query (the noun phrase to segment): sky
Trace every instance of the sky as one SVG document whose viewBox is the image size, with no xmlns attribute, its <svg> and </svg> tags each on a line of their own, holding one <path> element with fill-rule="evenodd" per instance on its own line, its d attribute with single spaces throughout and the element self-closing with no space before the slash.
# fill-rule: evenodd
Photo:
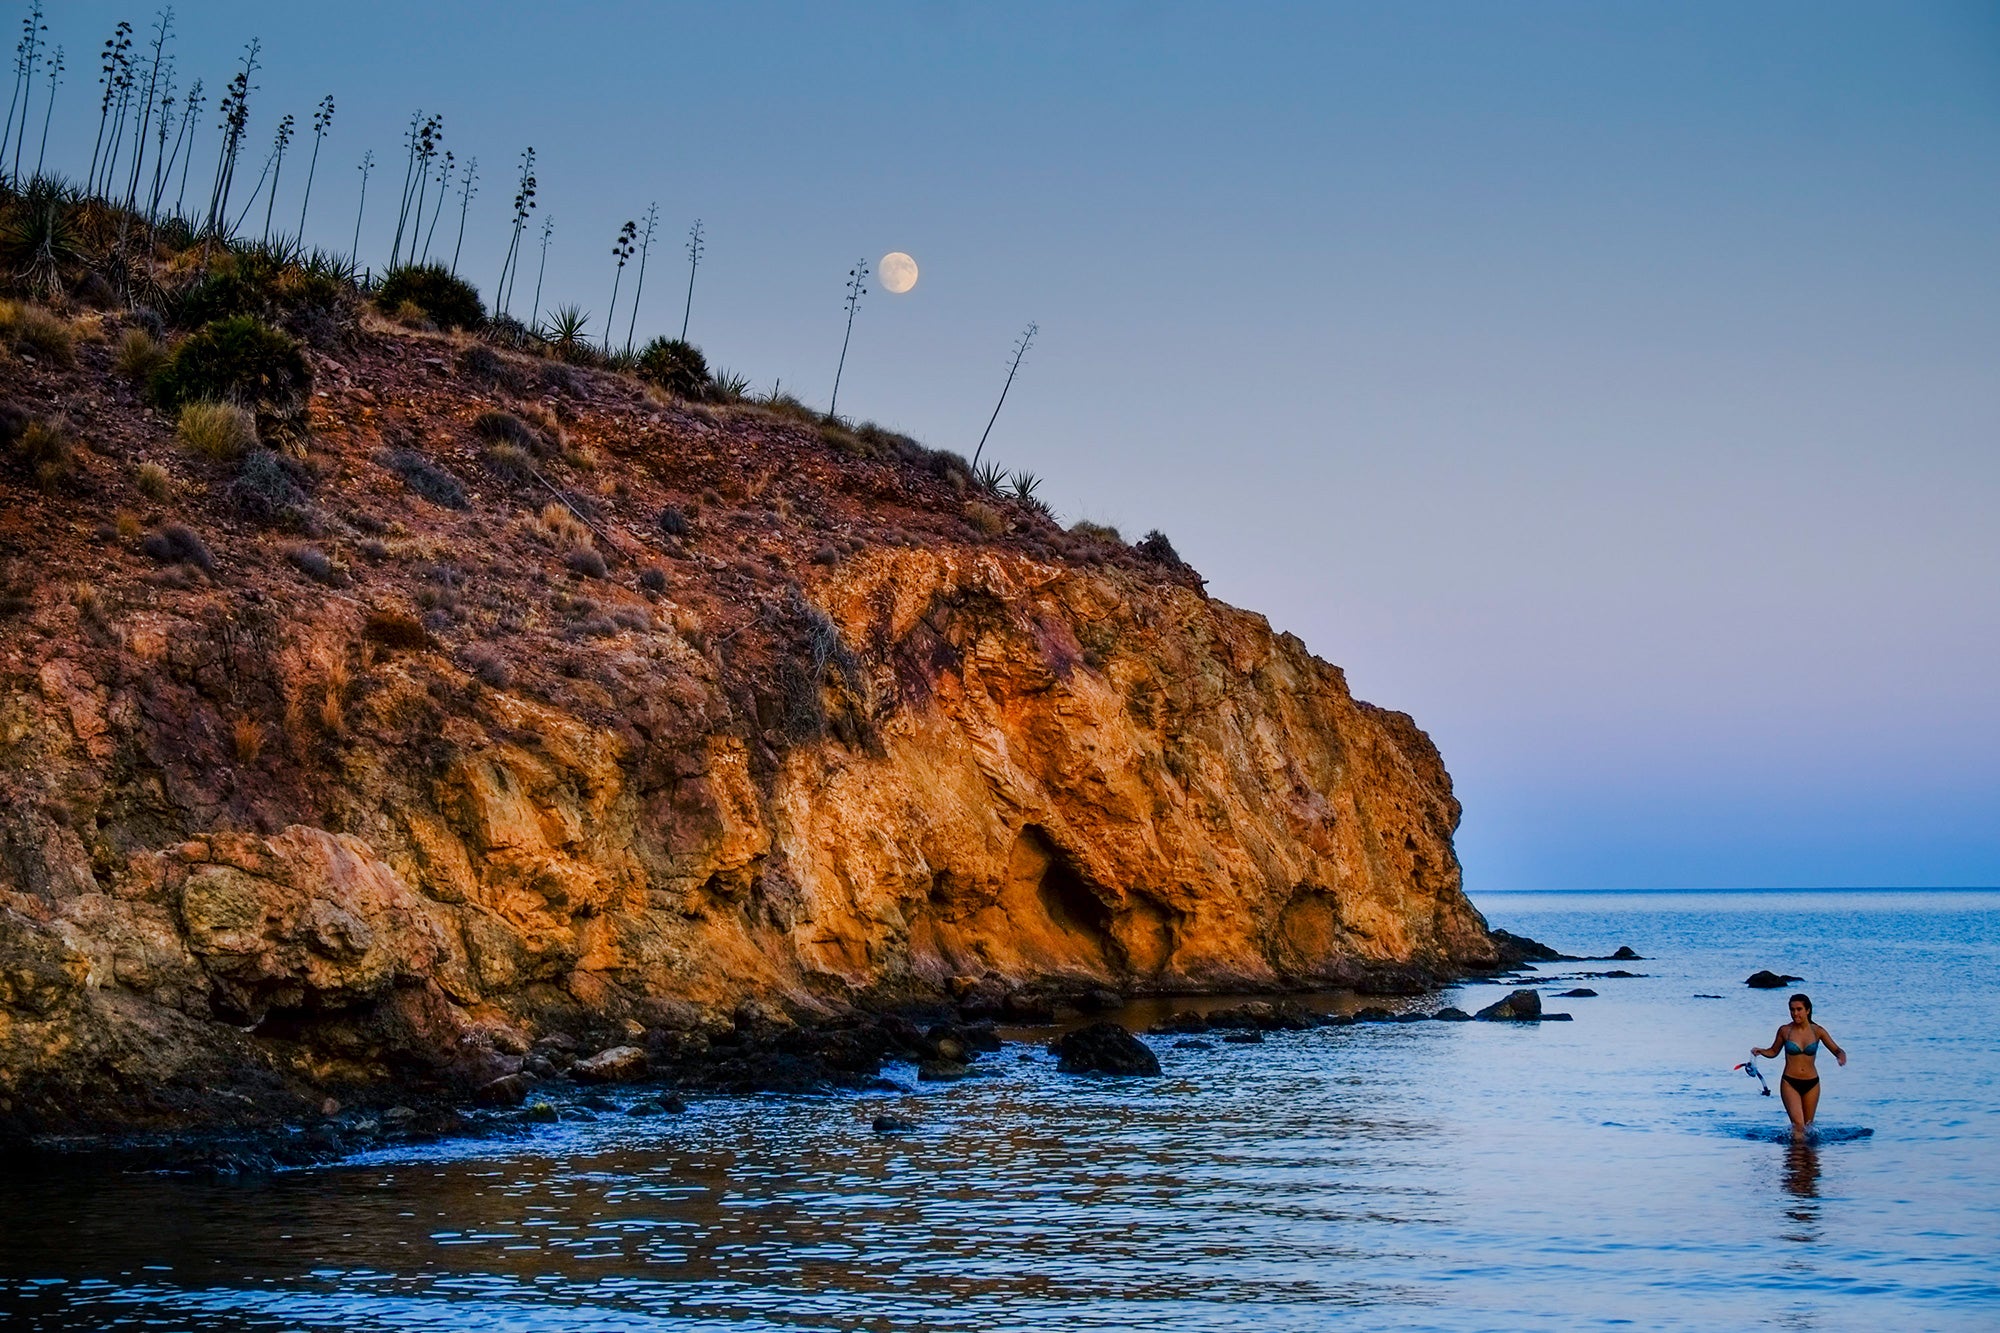
<svg viewBox="0 0 2000 1333">
<path fill-rule="evenodd" d="M 992 460 L 1036 473 L 1060 515 L 1167 533 L 1221 599 L 1259 611 L 1346 671 L 1358 696 L 1412 713 L 1440 745 L 1467 811 L 1458 843 L 1470 889 L 2000 885 L 2000 6 L 1992 3 L 1075 4 L 238 3 L 176 5 L 178 72 L 219 90 L 246 39 L 263 42 L 242 180 L 254 178 L 278 118 L 337 100 L 314 183 L 306 240 L 349 249 L 364 149 L 378 159 L 361 222 L 361 263 L 386 260 L 410 113 L 442 113 L 446 146 L 479 162 L 459 267 L 489 294 L 502 264 L 518 153 L 536 148 L 541 218 L 555 217 L 543 306 L 574 302 L 605 320 L 619 224 L 660 207 L 636 334 L 678 333 L 688 290 L 684 234 L 698 216 L 707 235 L 689 331 L 716 364 L 823 405 L 831 392 L 852 262 L 906 250 L 923 271 L 913 292 L 863 298 L 840 390 L 840 410 L 970 454 L 994 405 L 1013 341 L 1031 319 L 1041 328 L 986 448 Z M 120 17 L 146 33 L 152 8 L 59 0 L 50 21 L 71 70 L 55 99 L 50 167 L 82 176 L 97 123 L 96 48 Z M 276 216 L 297 218 L 309 132 L 285 159 Z M 196 143 L 195 197 L 218 144 L 211 112 Z M 637 269 L 626 269 L 616 323 L 622 343 Z"/>
</svg>

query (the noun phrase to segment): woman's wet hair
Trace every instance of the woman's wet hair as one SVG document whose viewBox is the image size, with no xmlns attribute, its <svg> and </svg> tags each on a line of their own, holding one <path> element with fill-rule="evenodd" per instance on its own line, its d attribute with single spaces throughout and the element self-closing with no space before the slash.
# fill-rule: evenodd
<svg viewBox="0 0 2000 1333">
<path fill-rule="evenodd" d="M 1813 1006 L 1810 997 L 1803 993 L 1795 993 L 1788 999 L 1788 1004 L 1795 1003 L 1803 1004 L 1807 1012 L 1808 1021 L 1812 1018 Z"/>
</svg>

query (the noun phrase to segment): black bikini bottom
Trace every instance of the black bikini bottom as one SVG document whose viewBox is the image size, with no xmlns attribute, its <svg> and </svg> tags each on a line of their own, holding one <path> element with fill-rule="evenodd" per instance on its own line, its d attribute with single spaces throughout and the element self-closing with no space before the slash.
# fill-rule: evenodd
<svg viewBox="0 0 2000 1333">
<path fill-rule="evenodd" d="M 1783 1077 L 1783 1082 L 1789 1086 L 1802 1097 L 1818 1085 L 1819 1079 L 1815 1077 L 1811 1078 L 1798 1078 L 1788 1075 Z"/>
</svg>

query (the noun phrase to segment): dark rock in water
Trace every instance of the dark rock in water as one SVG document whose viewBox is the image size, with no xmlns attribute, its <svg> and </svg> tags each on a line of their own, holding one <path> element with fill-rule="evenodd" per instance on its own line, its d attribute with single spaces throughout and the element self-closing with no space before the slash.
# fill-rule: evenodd
<svg viewBox="0 0 2000 1333">
<path fill-rule="evenodd" d="M 1536 990 L 1520 988 L 1503 999 L 1478 1011 L 1474 1017 L 1483 1021 L 1536 1021 L 1542 1017 L 1540 996 Z"/>
<path fill-rule="evenodd" d="M 1566 1012 L 1545 1012 L 1539 1016 L 1537 1021 L 1546 1022 L 1562 1022 L 1573 1021 L 1573 1016 Z"/>
<path fill-rule="evenodd" d="M 1400 1023 L 1409 1023 L 1429 1021 L 1431 1016 L 1427 1013 L 1416 1011 L 1408 1011 L 1391 1016 L 1393 1017 L 1388 1021 Z"/>
<path fill-rule="evenodd" d="M 1446 1007 L 1438 1011 L 1432 1016 L 1435 1021 L 1457 1022 L 1472 1021 L 1472 1015 L 1456 1007 Z"/>
<path fill-rule="evenodd" d="M 658 1101 L 644 1100 L 634 1103 L 626 1109 L 625 1114 L 630 1117 L 649 1117 L 661 1114 L 662 1108 Z"/>
<path fill-rule="evenodd" d="M 1125 997 L 1117 992 L 1106 988 L 1095 988 L 1075 997 L 1073 1002 L 1078 1009 L 1087 1013 L 1100 1013 L 1117 1009 L 1125 1003 Z"/>
<path fill-rule="evenodd" d="M 1319 1016 L 1316 1025 L 1324 1027 L 1352 1025 L 1356 1021 L 1353 1015 L 1336 1013 Z"/>
<path fill-rule="evenodd" d="M 1048 1024 L 1054 1022 L 1054 1005 L 1047 997 L 1023 992 L 1015 992 L 1006 996 L 1001 1005 L 1001 1016 L 1011 1022 L 1030 1025 Z"/>
<path fill-rule="evenodd" d="M 523 1113 L 524 1119 L 537 1123 L 554 1123 L 560 1118 L 555 1105 L 544 1099 L 537 1099 L 526 1107 Z"/>
<path fill-rule="evenodd" d="M 957 1081 L 966 1077 L 968 1069 L 964 1063 L 946 1059 L 925 1060 L 919 1065 L 918 1076 L 920 1081 L 931 1082 L 942 1082 Z"/>
<path fill-rule="evenodd" d="M 665 1093 L 658 1098 L 658 1102 L 663 1112 L 673 1114 L 681 1113 L 687 1111 L 687 1103 L 678 1095 L 671 1093 Z"/>
<path fill-rule="evenodd" d="M 1352 1016 L 1354 1022 L 1377 1022 L 1388 1021 L 1393 1018 L 1392 1012 L 1385 1008 L 1377 1006 L 1368 1006 L 1356 1011 Z"/>
<path fill-rule="evenodd" d="M 1499 951 L 1502 966 L 1528 962 L 1573 961 L 1573 956 L 1563 954 L 1546 945 L 1526 937 L 1503 930 L 1492 930 L 1490 936 Z"/>
<path fill-rule="evenodd" d="M 1559 993 L 1559 997 L 1568 998 L 1596 997 L 1599 993 L 1592 989 L 1584 987 L 1578 987 Z"/>
<path fill-rule="evenodd" d="M 1692 998 L 1718 1000 L 1725 997 L 1715 994 L 1696 993 Z"/>
<path fill-rule="evenodd" d="M 616 1046 L 600 1052 L 586 1059 L 579 1060 L 570 1067 L 570 1076 L 580 1082 L 603 1084 L 631 1082 L 645 1077 L 649 1068 L 649 1060 L 645 1049 L 633 1046 Z"/>
<path fill-rule="evenodd" d="M 1766 970 L 1759 970 L 1746 979 L 1744 984 L 1749 987 L 1759 989 L 1777 989 L 1798 981 L 1803 981 L 1802 977 L 1786 974 L 1779 974 Z"/>
<path fill-rule="evenodd" d="M 1208 1019 L 1199 1013 L 1189 1010 L 1178 1010 L 1165 1019 L 1155 1023 L 1149 1028 L 1149 1032 L 1156 1035 L 1173 1035 L 1203 1033 L 1209 1030 L 1210 1026 Z"/>
<path fill-rule="evenodd" d="M 1131 1076 L 1158 1076 L 1161 1072 L 1157 1058 L 1153 1052 L 1123 1027 L 1115 1022 L 1101 1021 L 1066 1033 L 1055 1046 L 1060 1058 L 1059 1071 L 1067 1073 L 1100 1073 Z"/>
<path fill-rule="evenodd" d="M 1262 1044 L 1265 1040 L 1264 1033 L 1260 1030 L 1253 1029 L 1228 1032 L 1223 1038 L 1224 1042 L 1232 1044 Z"/>
<path fill-rule="evenodd" d="M 915 1130 L 915 1122 L 893 1114 L 883 1114 L 875 1117 L 872 1123 L 873 1132 L 880 1134 L 900 1133 Z"/>
<path fill-rule="evenodd" d="M 398 1105 L 383 1113 L 382 1120 L 386 1125 L 395 1126 L 405 1125 L 417 1118 L 418 1112 L 411 1107 Z"/>
<path fill-rule="evenodd" d="M 1192 1051 L 1212 1051 L 1214 1048 L 1212 1044 L 1203 1041 L 1188 1039 L 1174 1043 L 1174 1049 Z"/>
<path fill-rule="evenodd" d="M 1612 960 L 1625 961 L 1634 961 L 1643 960 L 1643 956 L 1638 954 L 1629 946 L 1621 946 L 1610 956 Z"/>
<path fill-rule="evenodd" d="M 617 1103 L 600 1093 L 590 1093 L 577 1098 L 577 1104 L 586 1108 L 598 1111 L 610 1111 L 618 1109 Z"/>
<path fill-rule="evenodd" d="M 517 1073 L 492 1080 L 478 1089 L 475 1094 L 475 1100 L 482 1105 L 500 1107 L 521 1106 L 535 1081 L 524 1073 Z"/>
<path fill-rule="evenodd" d="M 1646 975 L 1620 969 L 1613 969 L 1593 976 L 1609 979 L 1633 979 Z"/>
</svg>

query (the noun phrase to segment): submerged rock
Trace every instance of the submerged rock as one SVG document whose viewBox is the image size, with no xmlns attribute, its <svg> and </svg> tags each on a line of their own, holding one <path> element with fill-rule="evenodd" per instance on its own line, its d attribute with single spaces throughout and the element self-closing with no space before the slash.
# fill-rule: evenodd
<svg viewBox="0 0 2000 1333">
<path fill-rule="evenodd" d="M 1432 1016 L 1435 1021 L 1456 1022 L 1472 1021 L 1472 1015 L 1463 1010 L 1456 1007 L 1447 1007 L 1439 1010 Z"/>
<path fill-rule="evenodd" d="M 1750 988 L 1763 989 L 1778 989 L 1792 983 L 1801 981 L 1805 978 L 1788 974 L 1780 974 L 1765 970 L 1759 970 L 1746 979 L 1744 984 Z"/>
<path fill-rule="evenodd" d="M 1595 990 L 1585 987 L 1576 987 L 1558 994 L 1560 998 L 1574 998 L 1595 997 L 1599 994 Z"/>
<path fill-rule="evenodd" d="M 1474 1016 L 1478 1021 L 1538 1021 L 1543 1017 L 1539 993 L 1531 989 L 1518 989 L 1501 1000 L 1478 1011 Z"/>
<path fill-rule="evenodd" d="M 883 1114 L 875 1117 L 872 1123 L 873 1132 L 879 1134 L 901 1133 L 910 1131 L 916 1128 L 915 1123 L 907 1118 L 893 1114 Z"/>
<path fill-rule="evenodd" d="M 1610 956 L 1613 960 L 1626 961 L 1632 961 L 1643 960 L 1643 956 L 1637 953 L 1629 946 L 1621 946 Z"/>
<path fill-rule="evenodd" d="M 1066 1073 L 1099 1073 L 1126 1076 L 1158 1076 L 1161 1072 L 1158 1060 L 1152 1051 L 1121 1025 L 1110 1021 L 1100 1021 L 1065 1034 L 1055 1045 L 1060 1058 L 1059 1071 Z"/>
</svg>

